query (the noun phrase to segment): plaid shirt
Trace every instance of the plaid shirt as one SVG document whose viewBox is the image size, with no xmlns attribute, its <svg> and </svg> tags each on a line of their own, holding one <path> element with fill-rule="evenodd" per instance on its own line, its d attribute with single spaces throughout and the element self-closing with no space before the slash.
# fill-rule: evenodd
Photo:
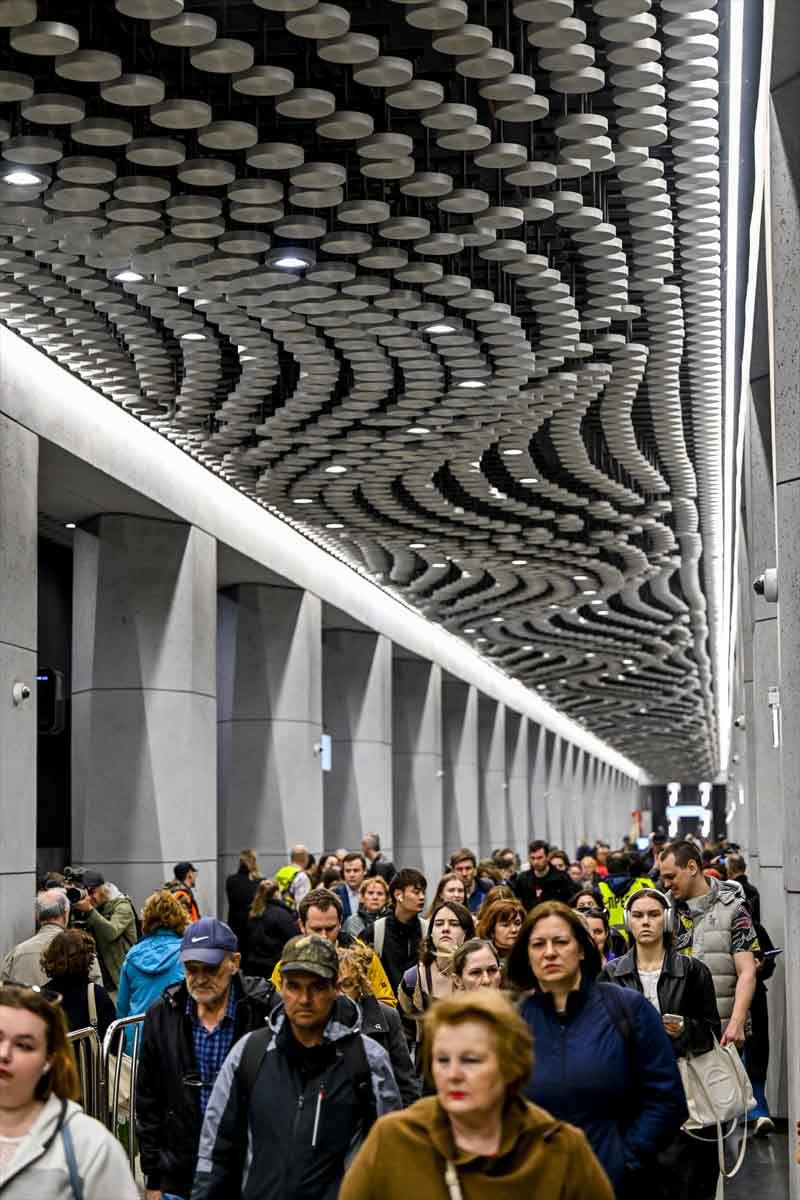
<svg viewBox="0 0 800 1200">
<path fill-rule="evenodd" d="M 208 1031 L 198 1017 L 196 1001 L 187 996 L 186 1013 L 191 1020 L 193 1045 L 197 1070 L 202 1081 L 201 1094 L 201 1113 L 205 1115 L 211 1092 L 219 1072 L 234 1043 L 235 1026 L 236 998 L 233 987 L 231 987 L 225 1014 L 212 1031 Z"/>
</svg>

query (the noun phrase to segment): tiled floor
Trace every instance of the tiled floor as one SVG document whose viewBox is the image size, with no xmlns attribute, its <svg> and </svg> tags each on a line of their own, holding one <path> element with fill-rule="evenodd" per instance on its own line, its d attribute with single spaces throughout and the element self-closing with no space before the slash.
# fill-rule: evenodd
<svg viewBox="0 0 800 1200">
<path fill-rule="evenodd" d="M 749 1142 L 745 1162 L 736 1177 L 725 1185 L 725 1200 L 775 1200 L 788 1200 L 788 1135 L 775 1133 L 766 1138 L 756 1139 Z M 730 1146 L 729 1154 L 733 1153 L 734 1146 Z"/>
</svg>

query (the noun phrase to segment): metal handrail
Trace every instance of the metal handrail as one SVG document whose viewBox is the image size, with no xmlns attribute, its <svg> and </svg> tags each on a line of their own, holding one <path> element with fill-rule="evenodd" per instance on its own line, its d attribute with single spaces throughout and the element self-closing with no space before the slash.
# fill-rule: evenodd
<svg viewBox="0 0 800 1200">
<path fill-rule="evenodd" d="M 73 1048 L 79 1077 L 83 1107 L 87 1114 L 98 1119 L 105 1121 L 103 1113 L 104 1103 L 103 1047 L 96 1029 L 92 1025 L 69 1033 L 68 1039 Z"/>
<path fill-rule="evenodd" d="M 142 1013 L 119 1019 L 110 1024 L 102 1043 L 103 1114 L 102 1119 L 115 1137 L 122 1141 L 127 1141 L 127 1151 L 131 1168 L 134 1172 L 138 1149 L 136 1130 L 136 1088 L 142 1027 L 146 1015 Z M 126 1122 L 120 1122 L 120 1094 L 123 1072 L 123 1063 L 127 1058 L 130 1062 L 130 1088 L 127 1109 L 127 1138 L 120 1138 L 120 1126 Z M 130 1055 L 126 1055 L 126 1041 L 123 1031 L 133 1026 L 133 1044 Z M 115 1043 L 118 1043 L 115 1060 Z"/>
</svg>

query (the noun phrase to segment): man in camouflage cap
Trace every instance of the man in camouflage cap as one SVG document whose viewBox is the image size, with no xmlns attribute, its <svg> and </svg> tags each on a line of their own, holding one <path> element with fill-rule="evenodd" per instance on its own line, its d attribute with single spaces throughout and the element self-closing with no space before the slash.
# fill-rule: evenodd
<svg viewBox="0 0 800 1200">
<path fill-rule="evenodd" d="M 221 1069 L 206 1112 L 191 1200 L 307 1200 L 311 1196 L 331 1200 L 337 1195 L 347 1159 L 377 1117 L 402 1107 L 388 1054 L 378 1043 L 362 1033 L 360 1011 L 348 997 L 337 994 L 338 960 L 336 946 L 325 938 L 303 933 L 285 944 L 280 969 L 280 1001 L 271 1014 L 267 1026 L 236 1044 Z"/>
</svg>

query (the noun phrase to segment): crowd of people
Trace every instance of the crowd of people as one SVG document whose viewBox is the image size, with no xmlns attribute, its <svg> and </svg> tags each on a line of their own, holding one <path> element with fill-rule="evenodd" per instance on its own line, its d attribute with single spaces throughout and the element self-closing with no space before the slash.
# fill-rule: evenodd
<svg viewBox="0 0 800 1200">
<path fill-rule="evenodd" d="M 385 859 L 377 834 L 366 833 L 359 849 L 312 856 L 305 846 L 292 847 L 287 865 L 262 878 L 254 851 L 242 850 L 238 870 L 226 881 L 227 921 L 201 915 L 195 891 L 198 869 L 187 861 L 138 908 L 97 870 L 66 870 L 40 881 L 34 935 L 8 952 L 0 971 L 0 1193 L 14 1200 L 45 1194 L 59 1200 L 126 1200 L 139 1194 L 124 1153 L 108 1129 L 82 1112 L 68 1032 L 93 1026 L 101 1038 L 115 1019 L 144 1014 L 135 1080 L 135 1129 L 146 1200 L 336 1200 L 404 1200 L 409 1191 L 446 1200 L 525 1192 L 543 1199 L 627 1200 L 645 1190 L 679 1200 L 714 1200 L 720 1170 L 715 1129 L 686 1132 L 687 1106 L 679 1065 L 722 1045 L 744 1052 L 757 1105 L 746 1117 L 759 1136 L 772 1128 L 764 1092 L 769 1051 L 765 987 L 776 953 L 761 923 L 760 900 L 737 850 L 653 835 L 646 853 L 599 842 L 578 847 L 574 859 L 539 838 L 530 843 L 525 869 L 509 847 L 482 861 L 467 847 L 453 852 L 434 888 L 420 871 Z M 133 1029 L 127 1026 L 125 1049 L 135 1052 Z"/>
</svg>

